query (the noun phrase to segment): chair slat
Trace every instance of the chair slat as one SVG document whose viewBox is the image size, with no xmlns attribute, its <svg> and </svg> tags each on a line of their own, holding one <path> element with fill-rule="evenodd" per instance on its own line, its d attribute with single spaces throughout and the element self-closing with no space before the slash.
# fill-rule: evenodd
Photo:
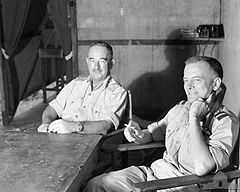
<svg viewBox="0 0 240 192">
<path fill-rule="evenodd" d="M 63 58 L 63 49 L 61 48 L 39 48 L 39 57 L 42 58 Z"/>
</svg>

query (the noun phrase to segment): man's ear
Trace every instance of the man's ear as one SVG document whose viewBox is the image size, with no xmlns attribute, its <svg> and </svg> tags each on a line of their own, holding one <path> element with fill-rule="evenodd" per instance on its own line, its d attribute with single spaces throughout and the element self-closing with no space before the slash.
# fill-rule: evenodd
<svg viewBox="0 0 240 192">
<path fill-rule="evenodd" d="M 216 77 L 213 82 L 213 90 L 216 91 L 220 88 L 222 81 L 220 77 Z"/>
<path fill-rule="evenodd" d="M 115 59 L 112 59 L 112 65 L 115 65 L 116 62 Z"/>
<path fill-rule="evenodd" d="M 115 60 L 113 59 L 111 59 L 108 64 L 109 66 L 108 67 L 110 71 L 115 63 Z"/>
</svg>

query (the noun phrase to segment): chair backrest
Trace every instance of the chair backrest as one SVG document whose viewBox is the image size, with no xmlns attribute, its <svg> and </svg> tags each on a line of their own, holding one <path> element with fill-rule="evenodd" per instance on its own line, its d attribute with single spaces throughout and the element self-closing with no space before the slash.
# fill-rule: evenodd
<svg viewBox="0 0 240 192">
<path fill-rule="evenodd" d="M 215 92 L 211 99 L 211 102 L 209 104 L 209 108 L 210 108 L 209 112 L 204 121 L 203 127 L 205 127 L 209 132 L 209 125 L 211 124 L 213 117 L 215 113 L 219 108 L 219 107 L 222 103 L 226 92 L 226 87 L 222 82 L 221 86 L 217 92 Z"/>
<path fill-rule="evenodd" d="M 240 153 L 239 152 L 240 148 L 239 143 L 239 138 L 240 134 L 238 132 L 238 135 L 237 140 L 235 144 L 234 149 L 231 154 L 230 158 L 230 162 L 229 166 L 224 170 L 231 170 L 238 169 L 239 167 L 239 159 L 240 161 L 239 155 Z M 218 105 L 222 103 L 225 95 L 226 90 L 226 86 L 222 83 L 220 88 L 218 92 L 216 93 L 216 97 L 214 102 L 216 102 L 212 104 L 217 106 L 216 107 L 218 107 Z M 214 107 L 216 106 L 213 106 L 213 111 L 210 112 L 214 113 L 215 112 Z"/>
<path fill-rule="evenodd" d="M 230 162 L 229 166 L 224 170 L 228 171 L 226 170 L 231 170 L 238 169 L 239 167 L 239 162 L 240 158 L 239 157 L 240 153 L 239 152 L 240 148 L 239 143 L 239 138 L 240 134 L 238 132 L 238 135 L 237 140 L 235 144 L 234 149 L 231 154 L 230 158 Z M 222 83 L 220 88 L 216 94 L 212 104 L 211 110 L 213 110 L 209 112 L 213 113 L 210 115 L 213 115 L 215 111 L 215 110 L 223 101 L 226 91 L 226 86 Z M 211 120 L 211 116 L 206 122 L 206 126 L 208 126 Z"/>
<path fill-rule="evenodd" d="M 39 48 L 38 52 L 39 56 L 39 58 L 63 58 L 63 49 L 61 48 Z"/>
<path fill-rule="evenodd" d="M 119 126 L 118 129 L 121 129 L 125 127 L 125 123 L 126 124 L 128 123 L 130 119 L 129 120 L 130 114 L 130 101 L 129 90 L 127 93 L 127 104 L 125 109 L 120 120 Z"/>
</svg>

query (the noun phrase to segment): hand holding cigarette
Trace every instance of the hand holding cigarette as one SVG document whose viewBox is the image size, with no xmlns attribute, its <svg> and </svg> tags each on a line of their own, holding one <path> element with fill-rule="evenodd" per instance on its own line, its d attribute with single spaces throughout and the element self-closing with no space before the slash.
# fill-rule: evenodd
<svg viewBox="0 0 240 192">
<path fill-rule="evenodd" d="M 125 124 L 126 128 L 124 130 L 124 134 L 126 138 L 129 142 L 134 142 L 138 143 L 137 141 L 142 139 L 144 136 L 144 134 L 140 127 L 138 123 L 131 120 L 128 124 Z"/>
<path fill-rule="evenodd" d="M 133 121 L 132 118 L 132 99 L 130 91 L 128 91 L 129 101 L 129 120 L 128 124 L 125 124 L 126 127 L 124 131 L 124 134 L 126 138 L 129 142 L 138 142 L 136 141 L 140 139 L 143 138 L 144 134 L 140 127 L 138 123 Z"/>
</svg>

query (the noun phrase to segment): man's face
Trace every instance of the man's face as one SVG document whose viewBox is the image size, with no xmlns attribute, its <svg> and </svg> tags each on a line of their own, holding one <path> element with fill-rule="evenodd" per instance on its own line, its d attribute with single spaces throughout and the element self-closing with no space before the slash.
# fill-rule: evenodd
<svg viewBox="0 0 240 192">
<path fill-rule="evenodd" d="M 214 72 L 210 67 L 208 63 L 201 61 L 198 62 L 185 65 L 183 81 L 184 79 L 184 89 L 186 93 L 188 101 L 192 102 L 199 98 L 207 98 L 211 93 L 213 89 L 214 81 L 215 77 L 216 79 L 216 75 Z"/>
<path fill-rule="evenodd" d="M 90 48 L 88 52 L 88 56 L 86 59 L 86 60 L 88 67 L 89 73 L 91 78 L 94 82 L 98 82 L 103 80 L 106 78 L 110 71 L 109 67 L 110 65 L 111 59 L 108 51 L 107 48 L 100 46 L 96 45 L 91 47 Z"/>
</svg>

